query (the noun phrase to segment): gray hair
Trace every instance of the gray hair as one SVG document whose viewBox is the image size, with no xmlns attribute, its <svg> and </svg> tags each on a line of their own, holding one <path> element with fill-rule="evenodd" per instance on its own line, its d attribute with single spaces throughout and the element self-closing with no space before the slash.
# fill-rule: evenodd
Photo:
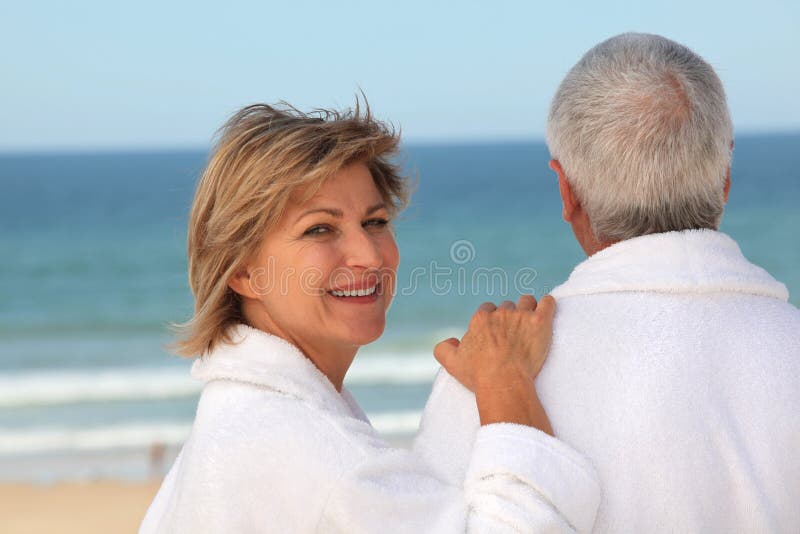
<svg viewBox="0 0 800 534">
<path fill-rule="evenodd" d="M 596 238 L 602 242 L 613 242 L 652 233 L 698 228 L 717 228 L 723 212 L 725 176 L 730 165 L 733 130 L 722 84 L 710 65 L 686 47 L 658 35 L 626 33 L 604 41 L 587 52 L 562 81 L 550 107 L 546 137 L 551 156 L 559 161 L 578 199 L 586 211 Z"/>
</svg>

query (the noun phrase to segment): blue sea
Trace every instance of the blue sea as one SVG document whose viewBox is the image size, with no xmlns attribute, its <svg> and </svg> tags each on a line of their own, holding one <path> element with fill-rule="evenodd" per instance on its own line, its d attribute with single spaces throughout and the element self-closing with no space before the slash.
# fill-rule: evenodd
<svg viewBox="0 0 800 534">
<path fill-rule="evenodd" d="M 168 324 L 189 319 L 192 309 L 185 250 L 186 223 L 195 183 L 208 155 L 204 151 L 182 152 L 0 155 L 0 480 L 51 480 L 106 477 L 141 478 L 160 474 L 188 435 L 201 386 L 189 378 L 189 361 L 169 354 L 163 347 L 171 340 Z M 584 256 L 562 218 L 555 176 L 547 167 L 548 151 L 542 143 L 405 146 L 401 160 L 407 173 L 418 181 L 411 204 L 395 224 L 402 257 L 397 296 L 391 308 L 385 336 L 360 352 L 346 382 L 381 432 L 400 443 L 414 433 L 437 366 L 431 352 L 436 341 L 461 333 L 473 310 L 484 300 L 504 300 L 529 291 L 541 296 L 565 279 Z M 738 241 L 745 255 L 788 286 L 793 304 L 800 305 L 800 134 L 737 137 L 732 174 L 733 186 L 721 229 Z M 166 449 L 165 460 L 159 460 L 158 448 Z"/>
</svg>

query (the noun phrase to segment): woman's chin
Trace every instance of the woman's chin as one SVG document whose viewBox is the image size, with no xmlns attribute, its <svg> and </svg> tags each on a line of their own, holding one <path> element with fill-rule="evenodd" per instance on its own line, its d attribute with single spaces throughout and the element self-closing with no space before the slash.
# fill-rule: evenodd
<svg viewBox="0 0 800 534">
<path fill-rule="evenodd" d="M 351 330 L 348 336 L 349 339 L 352 344 L 360 347 L 376 341 L 383 333 L 385 326 L 385 321 L 383 321 L 379 324 L 361 325 L 357 328 Z"/>
</svg>

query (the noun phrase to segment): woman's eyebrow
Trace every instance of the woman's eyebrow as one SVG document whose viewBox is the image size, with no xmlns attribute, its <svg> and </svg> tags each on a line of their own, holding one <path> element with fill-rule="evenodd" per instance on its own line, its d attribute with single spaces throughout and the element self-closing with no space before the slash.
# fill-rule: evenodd
<svg viewBox="0 0 800 534">
<path fill-rule="evenodd" d="M 370 215 L 373 213 L 382 209 L 386 209 L 386 205 L 385 201 L 380 203 L 376 204 L 371 207 L 366 211 L 366 215 Z"/>
<path fill-rule="evenodd" d="M 295 222 L 297 222 L 309 215 L 317 213 L 326 213 L 336 218 L 342 218 L 344 213 L 340 210 L 332 208 L 314 208 L 302 213 L 296 218 Z"/>
<path fill-rule="evenodd" d="M 296 218 L 295 223 L 309 215 L 317 213 L 325 213 L 337 218 L 342 218 L 344 214 L 341 210 L 333 208 L 316 208 L 305 211 Z M 366 215 L 370 215 L 377 211 L 387 208 L 385 202 L 381 202 L 370 207 L 366 211 Z"/>
</svg>

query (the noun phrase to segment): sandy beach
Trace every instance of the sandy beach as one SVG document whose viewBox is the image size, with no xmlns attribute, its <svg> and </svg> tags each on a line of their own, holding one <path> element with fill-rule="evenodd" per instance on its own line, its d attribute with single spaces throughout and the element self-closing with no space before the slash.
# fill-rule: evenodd
<svg viewBox="0 0 800 534">
<path fill-rule="evenodd" d="M 110 481 L 74 482 L 47 485 L 19 484 L 0 484 L 0 532 L 7 534 L 25 534 L 58 532 L 63 534 L 82 533 L 86 534 L 101 533 L 135 533 L 144 514 L 159 486 L 160 481 L 134 483 Z"/>
</svg>

